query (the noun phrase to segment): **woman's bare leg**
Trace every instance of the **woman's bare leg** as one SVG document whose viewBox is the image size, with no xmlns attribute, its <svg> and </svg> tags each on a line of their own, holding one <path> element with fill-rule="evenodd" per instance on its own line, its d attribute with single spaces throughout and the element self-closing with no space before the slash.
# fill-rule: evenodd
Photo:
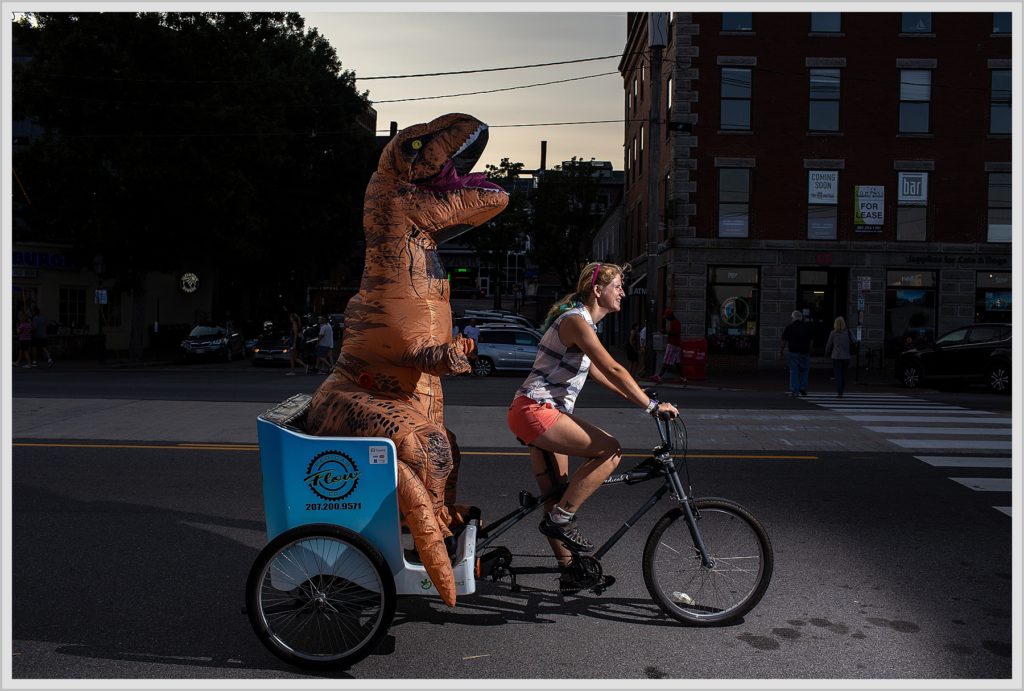
<svg viewBox="0 0 1024 691">
<path fill-rule="evenodd" d="M 606 432 L 582 419 L 570 414 L 562 414 L 556 423 L 533 442 L 534 446 L 567 456 L 571 455 L 588 459 L 573 475 L 566 490 L 558 504 L 564 511 L 575 512 L 616 468 L 621 458 L 621 449 L 616 439 Z"/>
<path fill-rule="evenodd" d="M 549 473 L 544 450 L 530 445 L 531 466 L 541 494 L 545 494 L 554 487 Z M 571 560 L 572 553 L 567 549 L 561 541 L 550 538 L 548 540 L 557 562 L 563 566 L 568 565 Z M 562 485 L 566 485 L 568 478 L 568 456 L 549 452 L 553 458 L 556 466 L 557 481 Z M 551 498 L 545 504 L 544 508 L 545 512 L 550 512 L 559 501 L 555 498 Z"/>
</svg>

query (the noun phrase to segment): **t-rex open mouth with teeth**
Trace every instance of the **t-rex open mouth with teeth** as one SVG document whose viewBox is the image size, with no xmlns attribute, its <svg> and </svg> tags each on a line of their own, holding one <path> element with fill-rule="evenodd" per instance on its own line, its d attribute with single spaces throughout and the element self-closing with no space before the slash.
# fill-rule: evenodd
<svg viewBox="0 0 1024 691">
<path fill-rule="evenodd" d="M 454 578 L 443 538 L 451 534 L 449 525 L 460 510 L 454 505 L 459 455 L 454 436 L 444 426 L 440 375 L 470 371 L 468 356 L 476 344 L 460 336 L 453 340 L 448 280 L 437 251 L 437 245 L 497 215 L 508 204 L 508 193 L 481 174 L 469 172 L 480 158 L 487 141 L 487 125 L 468 115 L 451 114 L 403 129 L 387 144 L 368 186 L 364 202 L 365 266 L 359 293 L 350 301 L 345 314 L 345 337 L 334 371 L 315 393 L 306 425 L 311 434 L 337 436 L 384 436 L 394 440 L 399 461 L 398 501 L 428 575 L 447 605 L 455 602 Z"/>
</svg>

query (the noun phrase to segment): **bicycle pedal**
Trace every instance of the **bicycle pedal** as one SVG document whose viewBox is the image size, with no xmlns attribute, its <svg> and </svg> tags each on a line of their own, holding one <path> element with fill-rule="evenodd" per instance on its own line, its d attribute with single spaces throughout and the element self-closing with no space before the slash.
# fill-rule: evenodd
<svg viewBox="0 0 1024 691">
<path fill-rule="evenodd" d="M 614 584 L 616 580 L 613 576 L 601 576 L 601 582 L 589 589 L 596 595 L 600 595 L 611 588 Z"/>
<path fill-rule="evenodd" d="M 524 508 L 528 508 L 537 504 L 537 500 L 530 492 L 522 489 L 519 493 L 519 502 L 520 506 Z"/>
</svg>

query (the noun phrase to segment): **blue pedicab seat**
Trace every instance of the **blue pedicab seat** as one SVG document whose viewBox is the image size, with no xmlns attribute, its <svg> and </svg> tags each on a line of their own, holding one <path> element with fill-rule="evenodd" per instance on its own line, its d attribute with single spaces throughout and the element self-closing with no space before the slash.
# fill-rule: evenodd
<svg viewBox="0 0 1024 691">
<path fill-rule="evenodd" d="M 423 566 L 406 560 L 402 542 L 396 490 L 397 474 L 395 445 L 390 438 L 310 436 L 304 433 L 306 416 L 312 396 L 298 393 L 258 417 L 258 435 L 268 542 L 289 529 L 312 524 L 336 524 L 360 534 L 378 550 L 390 568 L 398 594 L 438 595 Z M 460 536 L 453 564 L 457 595 L 475 593 L 476 525 L 467 525 Z M 274 579 L 289 579 L 288 574 L 277 574 Z"/>
</svg>

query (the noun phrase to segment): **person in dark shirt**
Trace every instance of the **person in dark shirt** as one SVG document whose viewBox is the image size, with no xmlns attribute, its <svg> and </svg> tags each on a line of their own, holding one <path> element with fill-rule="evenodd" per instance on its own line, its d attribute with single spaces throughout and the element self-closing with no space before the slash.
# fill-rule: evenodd
<svg viewBox="0 0 1024 691">
<path fill-rule="evenodd" d="M 813 333 L 813 328 L 810 322 L 804 321 L 801 311 L 796 310 L 792 312 L 792 322 L 785 327 L 780 342 L 780 359 L 788 346 L 789 388 L 789 396 L 793 397 L 799 395 L 806 396 L 809 377 L 810 359 L 810 349 Z"/>
</svg>

